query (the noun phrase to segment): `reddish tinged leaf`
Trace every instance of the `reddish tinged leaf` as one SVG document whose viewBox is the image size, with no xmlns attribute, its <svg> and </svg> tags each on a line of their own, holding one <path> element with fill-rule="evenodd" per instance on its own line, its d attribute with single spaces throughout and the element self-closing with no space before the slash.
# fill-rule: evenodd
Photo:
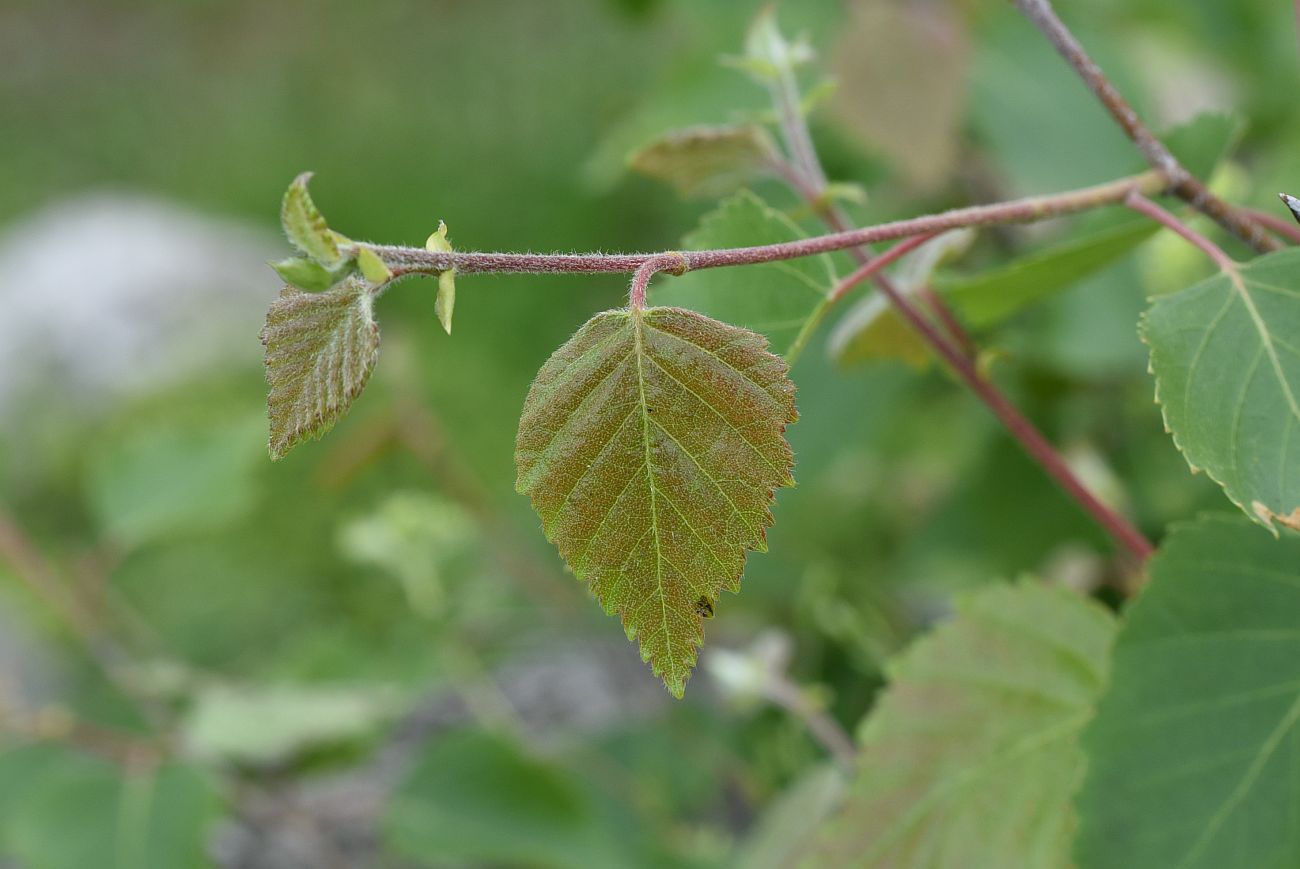
<svg viewBox="0 0 1300 869">
<path fill-rule="evenodd" d="M 723 589 L 737 591 L 747 549 L 763 550 L 774 488 L 793 485 L 793 457 L 782 431 L 797 418 L 786 363 L 767 351 L 764 337 L 680 308 L 605 311 L 586 323 L 541 369 L 525 402 L 517 442 L 518 491 L 529 495 L 547 534 L 578 577 L 585 579 L 607 612 L 618 613 L 630 638 L 639 638 L 642 655 L 675 696 L 681 697 L 703 639 L 702 621 Z"/>
<path fill-rule="evenodd" d="M 311 437 L 320 437 L 343 415 L 366 384 L 378 356 L 379 332 L 372 314 L 372 295 L 364 283 L 352 277 L 323 293 L 308 293 L 286 286 L 268 312 L 261 339 L 266 348 L 265 359 L 267 378 L 271 386 L 267 401 L 270 420 L 269 450 L 273 459 L 278 459 L 295 445 Z"/>
</svg>

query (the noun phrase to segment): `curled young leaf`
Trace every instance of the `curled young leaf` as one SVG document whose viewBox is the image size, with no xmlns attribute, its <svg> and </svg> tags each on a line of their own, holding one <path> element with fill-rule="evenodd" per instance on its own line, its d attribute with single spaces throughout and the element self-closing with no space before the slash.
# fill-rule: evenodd
<svg viewBox="0 0 1300 869">
<path fill-rule="evenodd" d="M 307 183 L 313 175 L 309 172 L 304 172 L 295 178 L 283 196 L 281 218 L 283 229 L 291 242 L 318 263 L 331 270 L 342 263 L 342 256 L 339 247 L 339 236 L 330 230 L 325 220 L 314 204 L 307 189 Z"/>
<path fill-rule="evenodd" d="M 546 533 L 577 576 L 585 579 L 607 612 L 619 614 L 629 637 L 640 640 L 641 654 L 674 695 L 681 698 L 703 639 L 702 621 L 724 589 L 738 591 L 746 550 L 764 550 L 774 488 L 793 485 L 793 456 L 782 432 L 796 417 L 793 388 L 784 362 L 767 351 L 764 337 L 680 308 L 605 311 L 589 321 L 542 367 L 525 401 L 516 444 L 517 489 L 530 497 Z"/>
<path fill-rule="evenodd" d="M 272 459 L 279 459 L 292 447 L 310 437 L 318 437 L 330 429 L 364 387 L 378 357 L 379 331 L 372 314 L 373 298 L 368 287 L 354 276 L 323 293 L 306 293 L 287 286 L 269 310 L 260 338 L 265 346 L 266 375 L 271 388 L 268 398 L 270 425 L 269 449 Z"/>
<path fill-rule="evenodd" d="M 756 178 L 770 174 L 779 153 L 770 135 L 757 124 L 724 126 L 698 126 L 670 132 L 630 155 L 627 162 L 631 169 L 672 185 L 682 198 L 708 198 L 726 194 L 746 185 Z"/>
</svg>

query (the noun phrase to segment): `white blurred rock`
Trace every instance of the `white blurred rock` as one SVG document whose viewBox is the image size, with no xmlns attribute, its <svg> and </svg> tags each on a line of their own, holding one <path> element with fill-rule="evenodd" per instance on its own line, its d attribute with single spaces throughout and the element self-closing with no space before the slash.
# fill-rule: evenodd
<svg viewBox="0 0 1300 869">
<path fill-rule="evenodd" d="M 57 202 L 0 229 L 0 392 L 0 427 L 6 427 L 25 407 L 55 404 L 90 412 L 127 393 L 173 384 L 215 367 L 257 365 L 261 351 L 257 335 L 267 306 L 278 291 L 279 280 L 265 262 L 286 256 L 285 245 L 274 232 L 237 221 L 205 215 L 167 201 L 129 194 L 97 193 Z"/>
</svg>

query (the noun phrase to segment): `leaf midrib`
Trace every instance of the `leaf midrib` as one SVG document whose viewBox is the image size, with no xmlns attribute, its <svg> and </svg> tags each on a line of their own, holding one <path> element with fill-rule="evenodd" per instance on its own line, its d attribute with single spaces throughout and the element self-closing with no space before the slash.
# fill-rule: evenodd
<svg viewBox="0 0 1300 869">
<path fill-rule="evenodd" d="M 651 458 L 648 407 L 645 394 L 643 327 L 643 308 L 631 311 L 637 374 L 638 399 L 643 425 L 643 444 L 645 456 L 645 471 L 650 497 L 651 529 L 654 547 L 657 589 L 661 608 L 661 624 L 664 635 L 666 665 L 675 667 L 672 651 L 672 641 L 668 623 L 663 582 L 663 557 L 658 526 L 657 507 L 657 492 Z"/>
</svg>

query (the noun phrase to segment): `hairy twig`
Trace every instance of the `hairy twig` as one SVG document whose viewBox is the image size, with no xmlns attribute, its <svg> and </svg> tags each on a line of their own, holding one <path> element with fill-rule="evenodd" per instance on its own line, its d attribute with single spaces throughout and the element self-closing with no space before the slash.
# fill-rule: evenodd
<svg viewBox="0 0 1300 869">
<path fill-rule="evenodd" d="M 634 273 L 646 263 L 666 255 L 680 258 L 684 271 L 786 260 L 858 247 L 863 245 L 971 226 L 1032 222 L 1122 203 L 1133 189 L 1145 194 L 1157 194 L 1168 186 L 1167 178 L 1161 172 L 1151 171 L 1101 184 L 1060 193 L 956 209 L 935 214 L 770 245 L 715 250 L 626 254 L 547 254 L 455 251 L 437 252 L 406 246 L 368 245 L 396 277 L 417 274 L 437 274 L 453 268 L 459 273 Z"/>
<path fill-rule="evenodd" d="M 1149 164 L 1168 178 L 1171 192 L 1262 253 L 1280 249 L 1280 244 L 1251 214 L 1235 208 L 1210 192 L 1202 182 L 1185 169 L 1168 148 L 1152 133 L 1056 14 L 1049 0 L 1013 0 L 1018 9 L 1038 28 L 1076 72 L 1137 147 Z"/>
</svg>

